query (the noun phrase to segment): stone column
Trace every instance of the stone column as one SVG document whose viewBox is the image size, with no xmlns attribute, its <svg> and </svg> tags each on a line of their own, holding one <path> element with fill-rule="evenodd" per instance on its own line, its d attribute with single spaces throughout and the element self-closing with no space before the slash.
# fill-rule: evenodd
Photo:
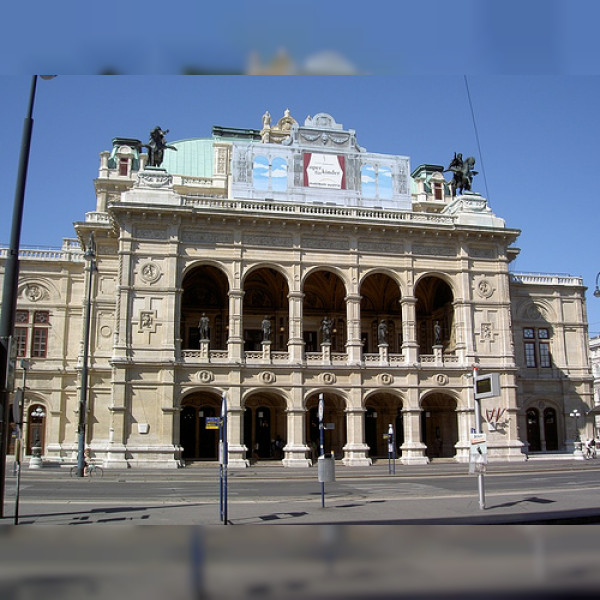
<svg viewBox="0 0 600 600">
<path fill-rule="evenodd" d="M 291 363 L 302 363 L 304 356 L 303 319 L 303 304 L 304 294 L 300 291 L 292 291 L 288 294 L 289 304 L 289 336 L 288 345 L 289 359 Z"/>
<path fill-rule="evenodd" d="M 305 468 L 312 466 L 312 460 L 309 458 L 310 454 L 310 450 L 306 443 L 305 437 L 306 427 L 306 410 L 300 406 L 294 406 L 286 409 L 287 419 L 287 442 L 284 448 L 284 457 L 281 463 L 286 467 L 296 467 Z"/>
<path fill-rule="evenodd" d="M 228 349 L 228 357 L 230 362 L 241 363 L 243 355 L 243 347 L 244 345 L 242 333 L 242 312 L 244 291 L 239 289 L 233 290 L 233 289 L 228 292 L 229 300 L 229 326 Z"/>
<path fill-rule="evenodd" d="M 418 345 L 416 331 L 416 308 L 417 298 L 406 296 L 401 299 L 403 336 L 403 342 L 402 349 L 405 363 L 413 364 L 418 362 Z"/>
<path fill-rule="evenodd" d="M 361 363 L 362 358 L 361 323 L 360 308 L 361 296 L 358 294 L 350 294 L 345 297 L 347 314 L 347 339 L 346 348 L 349 364 L 353 364 L 357 365 Z"/>
<path fill-rule="evenodd" d="M 346 409 L 347 436 L 347 440 L 343 449 L 344 453 L 343 464 L 349 466 L 370 466 L 373 462 L 368 456 L 369 448 L 365 442 L 364 432 L 365 426 L 365 407 L 354 407 Z"/>
<path fill-rule="evenodd" d="M 404 437 L 405 441 L 401 448 L 402 452 L 401 462 L 404 464 L 428 464 L 429 460 L 425 453 L 426 449 L 426 445 L 421 442 L 421 417 L 422 411 L 419 407 L 418 409 L 403 409 Z"/>
<path fill-rule="evenodd" d="M 243 469 L 249 467 L 249 461 L 246 457 L 247 449 L 243 442 L 243 429 L 244 409 L 239 406 L 229 406 L 228 403 L 227 416 L 228 429 L 227 433 L 228 437 L 228 467 L 235 469 Z"/>
<path fill-rule="evenodd" d="M 474 423 L 474 410 L 468 407 L 457 408 L 458 440 L 456 447 L 456 453 L 455 458 L 457 462 L 465 463 L 469 462 L 470 448 L 470 436 L 471 424 Z"/>
</svg>

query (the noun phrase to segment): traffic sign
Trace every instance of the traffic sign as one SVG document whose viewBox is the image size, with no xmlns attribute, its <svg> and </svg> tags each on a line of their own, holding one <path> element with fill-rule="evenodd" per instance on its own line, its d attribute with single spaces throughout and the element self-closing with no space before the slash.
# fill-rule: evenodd
<svg viewBox="0 0 600 600">
<path fill-rule="evenodd" d="M 220 417 L 205 417 L 205 429 L 216 429 L 218 430 L 220 426 Z"/>
</svg>

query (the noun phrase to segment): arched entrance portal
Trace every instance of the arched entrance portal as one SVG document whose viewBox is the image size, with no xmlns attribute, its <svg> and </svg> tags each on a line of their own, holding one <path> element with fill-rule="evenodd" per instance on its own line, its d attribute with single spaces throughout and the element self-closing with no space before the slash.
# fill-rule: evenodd
<svg viewBox="0 0 600 600">
<path fill-rule="evenodd" d="M 218 429 L 212 429 L 207 423 L 207 418 L 220 416 L 221 406 L 221 399 L 218 395 L 205 392 L 200 392 L 189 396 L 184 399 L 180 415 L 180 444 L 183 448 L 182 455 L 183 460 L 216 460 L 218 456 Z"/>
<path fill-rule="evenodd" d="M 247 458 L 253 460 L 283 460 L 283 448 L 287 440 L 287 425 L 285 409 L 286 405 L 284 400 L 277 395 L 261 392 L 248 397 L 245 402 L 244 423 L 244 429 L 243 436 L 245 445 L 247 449 Z"/>
<path fill-rule="evenodd" d="M 555 451 L 559 449 L 558 438 L 557 418 L 556 411 L 554 408 L 549 407 L 544 409 L 544 425 L 546 448 L 547 451 Z"/>
<path fill-rule="evenodd" d="M 369 397 L 366 402 L 365 423 L 365 442 L 369 447 L 369 458 L 388 458 L 388 440 L 383 436 L 388 434 L 390 423 L 393 427 L 395 437 L 396 457 L 401 455 L 400 447 L 404 442 L 404 437 L 402 413 L 402 403 L 400 399 L 391 394 L 379 393 Z"/>
<path fill-rule="evenodd" d="M 347 429 L 344 408 L 344 399 L 329 393 L 324 395 L 324 416 L 323 421 L 326 427 L 324 431 L 324 450 L 325 454 L 332 454 L 337 459 L 342 459 L 344 454 L 343 448 L 346 443 L 347 437 Z M 320 436 L 318 414 L 318 394 L 313 394 L 307 401 L 306 405 L 308 413 L 306 438 L 314 456 L 319 456 L 319 446 Z"/>
<path fill-rule="evenodd" d="M 455 456 L 456 452 L 455 446 L 458 441 L 458 426 L 456 410 L 457 405 L 455 400 L 447 395 L 436 393 L 428 396 L 421 402 L 422 410 L 421 421 L 422 441 L 427 447 L 426 454 L 429 458 L 450 458 Z"/>
</svg>

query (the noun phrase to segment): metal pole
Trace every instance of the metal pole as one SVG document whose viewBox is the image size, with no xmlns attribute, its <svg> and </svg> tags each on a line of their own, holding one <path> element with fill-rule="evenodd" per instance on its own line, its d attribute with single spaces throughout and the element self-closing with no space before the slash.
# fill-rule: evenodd
<svg viewBox="0 0 600 600">
<path fill-rule="evenodd" d="M 86 299 L 84 319 L 84 331 L 80 394 L 79 407 L 78 430 L 78 448 L 77 477 L 84 477 L 85 465 L 85 438 L 87 419 L 88 377 L 89 348 L 90 342 L 92 295 L 93 274 L 96 269 L 95 257 L 96 259 L 94 236 L 91 232 L 84 258 L 89 261 L 87 270 L 86 287 Z"/>
<path fill-rule="evenodd" d="M 21 472 L 21 460 L 22 452 L 24 403 L 25 399 L 27 371 L 31 365 L 27 359 L 21 359 L 21 366 L 23 370 L 22 389 L 22 393 L 16 397 L 16 414 L 14 420 L 17 427 L 17 433 L 15 459 L 17 481 L 16 488 L 14 525 L 18 525 L 19 515 L 20 490 Z"/>
<path fill-rule="evenodd" d="M 476 380 L 478 369 L 475 365 L 473 368 L 473 394 L 474 400 L 475 422 L 475 430 L 479 435 L 481 432 L 481 411 L 480 402 L 477 398 L 476 385 Z M 478 483 L 479 505 L 481 510 L 485 510 L 485 497 L 484 472 L 478 472 Z"/>
<path fill-rule="evenodd" d="M 221 446 L 222 450 L 221 461 L 221 470 L 222 476 L 221 480 L 222 494 L 222 518 L 224 526 L 228 524 L 228 494 L 227 483 L 228 453 L 227 430 L 227 406 L 226 395 L 223 391 L 222 399 L 221 418 Z"/>
<path fill-rule="evenodd" d="M 322 393 L 319 396 L 318 412 L 319 424 L 320 446 L 320 456 L 324 457 L 324 426 L 323 422 L 324 414 L 324 397 Z M 325 486 L 324 482 L 321 482 L 321 507 L 324 508 L 325 504 Z"/>
<path fill-rule="evenodd" d="M 4 517 L 4 508 L 6 465 L 9 437 L 9 392 L 7 379 L 9 352 L 9 340 L 13 330 L 17 299 L 19 263 L 18 259 L 24 203 L 24 199 L 33 125 L 33 110 L 37 80 L 37 76 L 33 75 L 31 82 L 27 116 L 24 121 L 12 220 L 11 238 L 5 267 L 0 318 L 0 450 L 0 518 Z"/>
</svg>

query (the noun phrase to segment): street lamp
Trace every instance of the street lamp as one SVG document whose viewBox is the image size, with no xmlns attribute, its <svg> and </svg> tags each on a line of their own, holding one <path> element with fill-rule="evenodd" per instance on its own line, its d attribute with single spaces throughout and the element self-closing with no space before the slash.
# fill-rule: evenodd
<svg viewBox="0 0 600 600">
<path fill-rule="evenodd" d="M 596 275 L 595 289 L 593 293 L 594 297 L 598 298 L 600 297 L 600 293 L 599 282 L 600 272 Z"/>
<path fill-rule="evenodd" d="M 85 260 L 88 261 L 86 283 L 86 298 L 84 322 L 82 364 L 81 371 L 81 381 L 79 407 L 78 432 L 77 477 L 83 477 L 85 468 L 85 444 L 86 422 L 88 387 L 88 363 L 91 322 L 91 302 L 93 275 L 97 271 L 96 260 L 96 251 L 93 231 L 90 235 L 88 245 L 84 255 Z"/>
<path fill-rule="evenodd" d="M 4 504 L 6 469 L 6 460 L 10 431 L 9 420 L 9 395 L 12 391 L 12 365 L 9 369 L 11 338 L 13 332 L 18 290 L 18 277 L 19 263 L 18 259 L 24 203 L 24 199 L 33 125 L 33 111 L 37 81 L 37 75 L 32 76 L 27 115 L 24 121 L 17 178 L 14 201 L 10 242 L 5 267 L 0 316 L 0 518 L 4 517 Z M 43 75 L 44 79 L 53 77 Z"/>
<path fill-rule="evenodd" d="M 581 442 L 579 429 L 578 424 L 578 418 L 582 415 L 579 411 L 575 409 L 575 410 L 571 411 L 569 415 L 574 418 L 575 418 L 576 434 L 576 442 Z"/>
</svg>

